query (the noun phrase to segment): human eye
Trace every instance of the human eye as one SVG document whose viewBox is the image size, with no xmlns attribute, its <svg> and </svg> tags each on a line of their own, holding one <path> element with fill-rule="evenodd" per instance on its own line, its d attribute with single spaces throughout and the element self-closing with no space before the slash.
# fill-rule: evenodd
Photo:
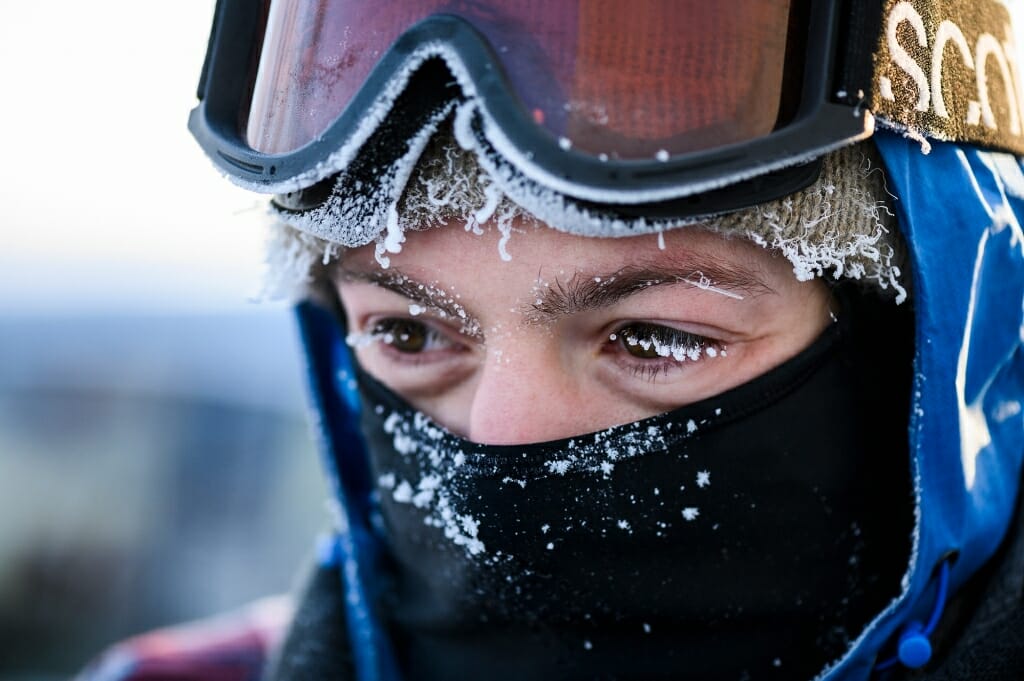
<svg viewBox="0 0 1024 681">
<path fill-rule="evenodd" d="M 347 340 L 350 345 L 357 347 L 378 343 L 388 352 L 407 357 L 459 351 L 460 346 L 435 327 L 431 323 L 414 319 L 398 317 L 386 317 L 375 320 L 370 320 L 366 323 L 362 332 L 349 335 Z"/>
<path fill-rule="evenodd" d="M 478 346 L 474 341 L 446 322 L 422 313 L 413 318 L 397 313 L 393 315 L 383 312 L 352 320 L 355 331 L 347 335 L 346 342 L 355 350 L 360 366 L 370 375 L 420 409 L 424 409 L 434 400 L 464 380 L 471 374 L 479 359 Z"/>
<path fill-rule="evenodd" d="M 609 335 L 609 347 L 617 362 L 635 375 L 652 381 L 657 377 L 707 359 L 727 356 L 726 346 L 719 340 L 661 324 L 631 322 L 618 328 Z"/>
</svg>

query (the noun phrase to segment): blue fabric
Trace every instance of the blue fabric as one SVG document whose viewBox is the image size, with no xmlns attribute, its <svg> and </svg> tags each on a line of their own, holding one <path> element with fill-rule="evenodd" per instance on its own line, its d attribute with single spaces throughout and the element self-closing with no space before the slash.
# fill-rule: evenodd
<svg viewBox="0 0 1024 681">
<path fill-rule="evenodd" d="M 337 532 L 334 556 L 343 579 L 347 620 L 358 681 L 396 681 L 400 678 L 391 647 L 380 623 L 373 615 L 370 605 L 374 599 L 373 575 L 378 573 L 377 565 L 380 558 L 379 534 L 372 531 L 370 525 L 373 489 L 363 439 L 358 427 L 358 397 L 353 384 L 349 351 L 332 314 L 310 302 L 304 302 L 295 307 L 307 363 L 307 378 L 310 388 L 320 448 L 337 505 L 335 509 Z"/>
<path fill-rule="evenodd" d="M 915 382 L 909 435 L 919 508 L 914 554 L 904 594 L 868 631 L 855 649 L 827 679 L 866 679 L 878 650 L 908 621 L 926 619 L 930 603 L 923 597 L 937 567 L 947 555 L 956 554 L 950 586 L 955 591 L 993 554 L 1009 526 L 1020 481 L 1024 441 L 1024 348 L 1024 240 L 1020 221 L 1024 216 L 1024 179 L 1018 159 L 966 146 L 935 142 L 927 156 L 915 141 L 884 131 L 874 137 L 883 158 L 901 229 L 910 249 L 916 324 Z"/>
<path fill-rule="evenodd" d="M 905 624 L 928 620 L 936 589 L 929 587 L 940 563 L 955 554 L 949 585 L 954 593 L 994 552 L 1007 530 L 1019 485 L 1024 454 L 1024 280 L 1024 174 L 1017 159 L 964 146 L 933 142 L 930 154 L 923 154 L 918 143 L 884 131 L 874 137 L 886 165 L 888 188 L 897 198 L 893 203 L 910 250 L 916 325 L 915 383 L 909 435 L 919 512 L 912 559 L 903 594 L 871 624 L 846 655 L 821 677 L 830 681 L 862 681 L 869 678 L 879 656 L 889 653 Z M 347 611 L 361 681 L 398 679 L 394 659 L 380 626 L 370 613 L 374 566 L 380 552 L 373 527 L 372 492 L 365 453 L 357 426 L 358 398 L 352 389 L 349 353 L 331 316 L 307 302 L 297 308 L 310 367 L 310 376 L 326 460 L 338 502 L 340 525 L 339 558 L 347 589 Z"/>
</svg>

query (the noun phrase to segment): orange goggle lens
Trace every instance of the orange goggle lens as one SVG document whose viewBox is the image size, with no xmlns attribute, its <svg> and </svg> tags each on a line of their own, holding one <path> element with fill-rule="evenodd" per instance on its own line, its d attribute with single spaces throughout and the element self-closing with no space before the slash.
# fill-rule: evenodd
<svg viewBox="0 0 1024 681">
<path fill-rule="evenodd" d="M 524 114 L 553 136 L 567 139 L 577 151 L 623 159 L 660 158 L 744 142 L 764 136 L 788 122 L 799 102 L 800 75 L 793 65 L 802 61 L 804 33 L 789 2 L 680 0 L 522 0 L 516 2 L 453 0 L 271 0 L 250 106 L 242 117 L 250 147 L 270 155 L 291 152 L 318 138 L 348 106 L 385 52 L 406 29 L 434 14 L 454 15 L 467 21 L 490 43 L 495 59 Z"/>
</svg>

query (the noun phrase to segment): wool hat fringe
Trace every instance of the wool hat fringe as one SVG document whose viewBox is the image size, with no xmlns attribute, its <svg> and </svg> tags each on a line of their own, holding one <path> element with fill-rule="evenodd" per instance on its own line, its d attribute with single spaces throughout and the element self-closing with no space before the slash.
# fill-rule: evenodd
<svg viewBox="0 0 1024 681">
<path fill-rule="evenodd" d="M 711 218 L 686 227 L 703 229 L 726 237 L 747 239 L 790 260 L 797 280 L 804 281 L 819 277 L 835 280 L 855 279 L 902 302 L 908 295 L 903 273 L 906 255 L 889 202 L 896 199 L 885 188 L 884 172 L 873 144 L 865 141 L 827 154 L 819 180 L 807 188 L 778 200 Z M 397 226 L 402 232 L 428 229 L 458 223 L 468 232 L 482 235 L 484 227 L 493 225 L 501 235 L 498 247 L 501 259 L 510 260 L 508 245 L 515 228 L 544 224 L 508 198 L 477 161 L 473 153 L 460 148 L 446 129 L 435 135 L 420 158 L 398 204 Z M 336 244 L 297 230 L 275 219 L 268 245 L 266 294 L 270 297 L 295 297 L 345 250 Z"/>
</svg>

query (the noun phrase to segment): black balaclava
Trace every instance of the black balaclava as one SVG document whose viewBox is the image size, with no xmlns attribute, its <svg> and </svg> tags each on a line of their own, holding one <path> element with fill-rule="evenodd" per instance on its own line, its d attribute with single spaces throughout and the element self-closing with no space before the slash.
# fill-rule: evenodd
<svg viewBox="0 0 1024 681">
<path fill-rule="evenodd" d="M 380 498 L 380 521 L 388 567 L 379 607 L 408 679 L 590 679 L 594 678 L 739 679 L 811 679 L 843 654 L 868 622 L 898 595 L 909 558 L 913 520 L 907 442 L 912 333 L 909 310 L 843 292 L 839 317 L 811 346 L 772 371 L 728 392 L 645 420 L 553 442 L 508 446 L 480 445 L 452 435 L 360 370 L 362 425 Z"/>
</svg>

